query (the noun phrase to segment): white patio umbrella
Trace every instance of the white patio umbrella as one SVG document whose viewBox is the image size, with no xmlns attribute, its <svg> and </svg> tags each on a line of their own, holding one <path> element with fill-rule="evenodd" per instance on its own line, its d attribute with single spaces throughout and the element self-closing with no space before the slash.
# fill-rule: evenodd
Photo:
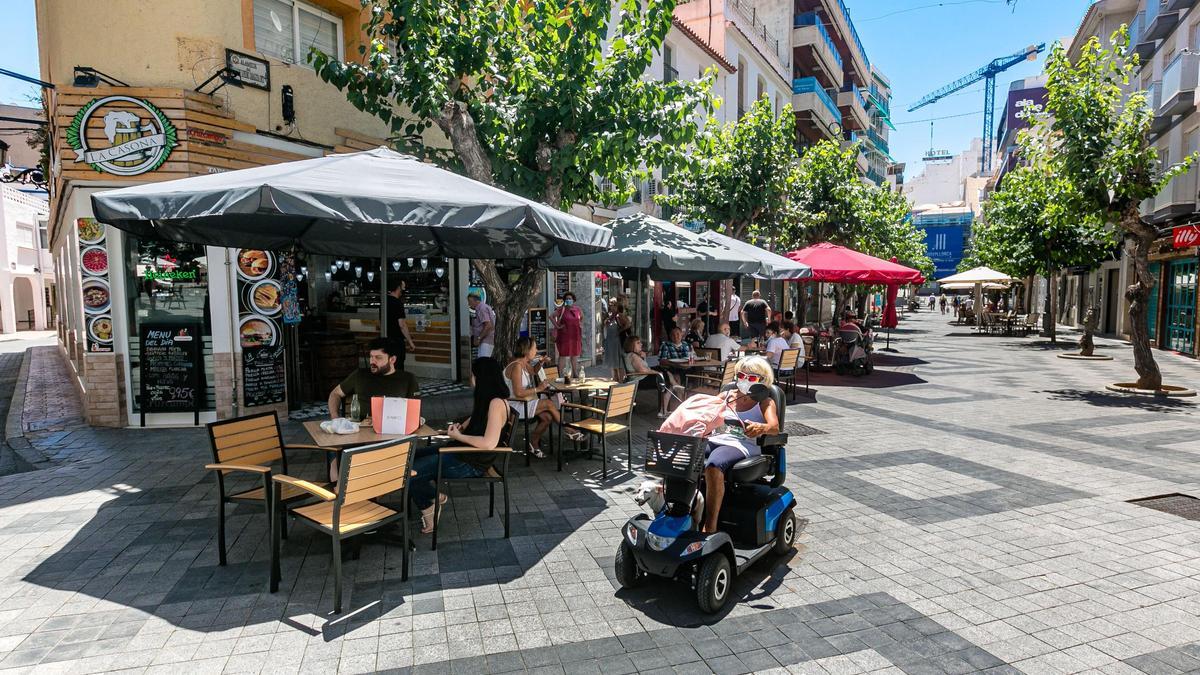
<svg viewBox="0 0 1200 675">
<path fill-rule="evenodd" d="M 938 280 L 939 285 L 954 284 L 969 284 L 974 286 L 974 307 L 977 314 L 981 311 L 983 285 L 991 283 L 996 284 L 1006 284 L 1015 280 L 1010 276 L 985 266 L 981 266 Z M 977 326 L 982 323 L 977 321 Z"/>
</svg>

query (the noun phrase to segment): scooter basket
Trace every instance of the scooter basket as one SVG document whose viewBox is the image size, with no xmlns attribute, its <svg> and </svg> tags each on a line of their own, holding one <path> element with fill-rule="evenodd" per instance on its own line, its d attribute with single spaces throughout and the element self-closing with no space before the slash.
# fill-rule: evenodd
<svg viewBox="0 0 1200 675">
<path fill-rule="evenodd" d="M 685 435 L 672 434 L 649 430 L 646 457 L 646 472 L 667 479 L 678 479 L 694 483 L 699 479 L 704 462 L 704 438 Z"/>
</svg>

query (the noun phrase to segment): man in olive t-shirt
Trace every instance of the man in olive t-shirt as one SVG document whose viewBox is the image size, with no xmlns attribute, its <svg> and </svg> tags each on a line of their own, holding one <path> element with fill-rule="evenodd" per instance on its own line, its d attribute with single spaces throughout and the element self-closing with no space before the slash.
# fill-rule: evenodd
<svg viewBox="0 0 1200 675">
<path fill-rule="evenodd" d="M 395 368 L 399 350 L 394 341 L 380 338 L 369 343 L 369 368 L 358 368 L 330 393 L 328 403 L 330 418 L 334 419 L 340 416 L 343 401 L 357 394 L 363 416 L 370 416 L 370 399 L 375 396 L 413 398 L 418 394 L 418 383 L 411 373 Z M 349 403 L 345 412 L 349 415 Z"/>
</svg>

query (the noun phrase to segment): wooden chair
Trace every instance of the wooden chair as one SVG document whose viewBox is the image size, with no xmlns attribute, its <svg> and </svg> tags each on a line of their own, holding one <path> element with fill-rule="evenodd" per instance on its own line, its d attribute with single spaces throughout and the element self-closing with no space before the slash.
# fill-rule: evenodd
<svg viewBox="0 0 1200 675">
<path fill-rule="evenodd" d="M 719 392 L 724 386 L 733 382 L 736 369 L 736 361 L 726 361 L 723 365 L 722 372 L 718 375 L 707 373 L 688 373 L 685 378 L 685 392 L 692 393 L 699 391 L 708 392 Z"/>
<path fill-rule="evenodd" d="M 402 554 L 402 580 L 407 580 L 409 571 L 409 538 L 407 486 L 413 457 L 411 438 L 386 441 L 343 451 L 336 493 L 312 483 L 286 475 L 273 476 L 277 495 L 287 488 L 298 490 L 318 499 L 317 503 L 292 509 L 297 521 L 331 536 L 335 587 L 334 613 L 342 613 L 342 541 L 377 529 L 396 521 L 401 522 Z M 277 592 L 281 575 L 279 563 L 279 536 L 272 539 L 271 570 L 271 592 Z M 405 489 L 400 511 L 379 503 L 375 498 Z M 280 513 L 277 509 L 273 514 L 277 524 L 273 529 L 281 532 Z"/>
<path fill-rule="evenodd" d="M 719 348 L 697 347 L 693 349 L 698 359 L 721 361 L 721 353 Z"/>
<path fill-rule="evenodd" d="M 489 487 L 489 518 L 494 516 L 495 508 L 495 484 L 500 483 L 503 491 L 504 507 L 504 538 L 510 538 L 510 500 L 507 479 L 510 458 L 513 451 L 511 447 L 516 426 L 517 414 L 510 408 L 508 420 L 501 433 L 500 440 L 506 447 L 501 447 L 491 450 L 482 450 L 469 446 L 456 446 L 439 448 L 437 469 L 435 483 L 440 494 L 444 485 L 448 489 L 450 482 L 486 482 Z M 449 454 L 468 454 L 470 453 L 497 453 L 501 455 L 500 466 L 491 466 L 494 470 L 477 477 L 451 479 L 442 477 L 442 458 Z M 441 502 L 439 497 L 434 500 L 434 527 L 431 544 L 433 550 L 437 550 L 438 526 L 440 519 Z"/>
<path fill-rule="evenodd" d="M 275 492 L 271 490 L 272 474 L 271 464 L 279 463 L 283 474 L 288 472 L 287 450 L 311 450 L 325 452 L 324 448 L 312 445 L 284 445 L 277 416 L 273 411 L 206 424 L 214 463 L 204 466 L 208 470 L 215 472 L 218 488 L 217 534 L 218 538 L 219 565 L 226 566 L 225 507 L 227 503 L 250 503 L 264 505 L 269 528 L 272 521 L 271 514 L 275 507 L 282 508 L 289 504 L 309 498 L 309 494 L 301 490 L 290 488 L 280 493 L 278 503 L 273 498 Z M 226 491 L 225 476 L 233 471 L 261 476 L 262 486 L 231 493 Z M 329 485 L 323 480 L 317 484 L 323 487 Z"/>
<path fill-rule="evenodd" d="M 781 352 L 779 365 L 775 366 L 775 377 L 777 384 L 787 381 L 791 396 L 790 400 L 794 400 L 796 385 L 796 371 L 807 364 L 801 362 L 801 350 L 797 348 L 788 348 Z M 808 379 L 808 369 L 804 368 L 806 375 L 806 396 L 809 392 Z"/>
<path fill-rule="evenodd" d="M 1040 313 L 1034 312 L 1027 315 L 1024 320 L 1019 326 L 1022 332 L 1022 336 L 1027 336 L 1032 331 L 1039 328 Z"/>
<path fill-rule="evenodd" d="M 558 469 L 562 470 L 562 431 L 564 427 L 580 431 L 588 435 L 589 448 L 591 447 L 592 437 L 596 436 L 600 438 L 602 449 L 602 480 L 607 480 L 607 436 L 624 432 L 626 436 L 628 452 L 628 469 L 632 472 L 632 456 L 633 452 L 631 431 L 632 425 L 632 414 L 637 386 L 636 381 L 610 386 L 604 409 L 591 406 L 570 403 L 564 404 L 564 408 L 577 410 L 588 415 L 577 421 L 562 423 L 559 430 L 560 436 L 558 446 Z M 624 422 L 617 422 L 621 418 L 625 418 Z"/>
</svg>

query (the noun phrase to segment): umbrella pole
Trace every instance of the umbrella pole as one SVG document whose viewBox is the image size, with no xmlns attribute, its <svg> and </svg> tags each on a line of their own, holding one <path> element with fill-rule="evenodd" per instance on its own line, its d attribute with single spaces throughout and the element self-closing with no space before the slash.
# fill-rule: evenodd
<svg viewBox="0 0 1200 675">
<path fill-rule="evenodd" d="M 390 335 L 391 331 L 388 330 L 387 302 L 385 294 L 389 292 L 387 266 L 388 268 L 387 235 L 387 230 L 386 226 L 381 226 L 382 242 L 380 273 L 380 279 L 381 283 L 380 292 L 380 333 L 381 337 L 397 337 Z"/>
</svg>

